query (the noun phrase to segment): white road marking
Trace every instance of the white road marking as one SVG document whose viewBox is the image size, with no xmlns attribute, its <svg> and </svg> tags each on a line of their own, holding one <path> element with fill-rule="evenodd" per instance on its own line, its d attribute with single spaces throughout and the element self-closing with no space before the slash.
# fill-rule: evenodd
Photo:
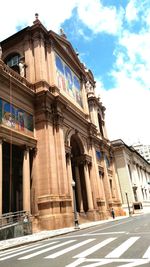
<svg viewBox="0 0 150 267">
<path fill-rule="evenodd" d="M 106 256 L 105 258 L 118 258 L 130 247 L 141 237 L 132 237 L 128 239 L 115 249 Z"/>
<path fill-rule="evenodd" d="M 29 245 L 30 244 L 23 246 L 14 248 L 0 252 L 0 257 L 4 256 L 5 255 L 11 254 L 17 251 L 17 252 L 20 251 L 27 249 L 25 248 L 30 248 L 39 246 L 39 244 L 35 244 Z"/>
<path fill-rule="evenodd" d="M 84 258 L 96 251 L 101 248 L 105 246 L 116 239 L 117 238 L 109 238 L 99 243 L 94 246 L 93 246 L 79 254 L 73 257 L 74 258 Z"/>
<path fill-rule="evenodd" d="M 78 259 L 72 263 L 68 265 L 64 266 L 67 267 L 76 267 L 80 265 L 82 263 L 86 261 L 86 259 L 82 258 L 80 258 Z"/>
<path fill-rule="evenodd" d="M 10 255 L 0 258 L 0 262 L 1 261 L 14 257 L 28 252 L 41 248 L 52 245 L 53 244 L 58 242 L 59 241 L 55 241 L 53 242 L 52 242 L 48 244 L 42 245 L 27 249 L 28 250 L 21 251 L 17 253 L 15 253 L 12 255 Z"/>
<path fill-rule="evenodd" d="M 63 243 L 50 247 L 36 252 L 22 257 L 17 260 L 23 260 L 35 257 L 36 256 L 44 253 L 54 249 L 58 248 L 67 244 L 69 244 L 76 241 L 77 240 L 71 240 L 67 241 Z"/>
<path fill-rule="evenodd" d="M 89 232 L 89 234 L 94 233 L 99 231 L 99 232 L 104 230 L 107 229 L 118 226 L 119 225 L 125 224 L 133 220 L 131 218 L 130 220 L 122 222 L 109 226 L 96 230 Z"/>
<path fill-rule="evenodd" d="M 150 247 L 148 247 L 148 248 L 144 255 L 143 254 L 143 258 L 145 258 L 150 259 Z"/>
<path fill-rule="evenodd" d="M 96 239 L 87 239 L 89 240 L 85 240 L 77 244 L 62 250 L 50 255 L 44 258 L 48 259 L 51 258 L 55 258 L 66 253 L 82 246 L 91 242 L 95 240 Z"/>
<path fill-rule="evenodd" d="M 103 266 L 112 263 L 126 263 L 123 265 L 114 265 L 117 267 L 132 267 L 139 266 L 150 263 L 150 260 L 144 259 L 88 259 L 83 258 L 79 259 L 73 263 L 70 264 L 64 267 L 76 267 L 80 265 L 80 263 L 84 263 L 87 265 L 82 265 L 82 267 L 94 267 Z M 82 261 L 79 261 L 80 260 Z"/>
<path fill-rule="evenodd" d="M 140 266 L 146 264 L 150 262 L 149 260 L 139 259 L 137 259 L 133 261 L 131 259 L 129 263 L 123 265 L 119 265 L 116 267 L 131 267 Z"/>
<path fill-rule="evenodd" d="M 95 233 L 89 233 L 81 235 L 84 236 L 92 236 L 97 235 L 95 236 L 108 235 L 121 234 L 126 234 L 124 233 L 128 234 L 128 233 L 124 231 L 119 231 L 121 232 L 111 232 L 101 233 L 97 233 L 93 234 Z"/>
</svg>

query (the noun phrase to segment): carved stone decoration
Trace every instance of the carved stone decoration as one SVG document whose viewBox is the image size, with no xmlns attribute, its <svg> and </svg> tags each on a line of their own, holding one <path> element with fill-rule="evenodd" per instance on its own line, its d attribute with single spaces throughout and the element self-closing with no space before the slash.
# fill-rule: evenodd
<svg viewBox="0 0 150 267">
<path fill-rule="evenodd" d="M 68 162 L 71 158 L 71 147 L 66 145 L 65 146 L 66 161 Z"/>
<path fill-rule="evenodd" d="M 64 117 L 63 117 L 62 113 L 58 112 L 57 112 L 53 114 L 53 121 L 54 127 L 56 127 L 57 130 L 60 126 L 63 126 Z"/>
<path fill-rule="evenodd" d="M 62 126 L 63 126 L 64 117 L 61 109 L 61 104 L 56 101 L 52 106 L 53 122 L 53 124 L 56 129 L 57 131 L 59 127 Z"/>
<path fill-rule="evenodd" d="M 67 37 L 63 29 L 61 27 L 60 32 L 60 36 L 64 38 L 68 38 Z"/>
<path fill-rule="evenodd" d="M 86 92 L 89 93 L 94 93 L 94 88 L 88 80 L 86 83 Z"/>
<path fill-rule="evenodd" d="M 91 123 L 89 123 L 88 126 L 88 132 L 90 137 L 98 136 L 97 135 L 97 129 L 95 125 Z"/>
<path fill-rule="evenodd" d="M 82 155 L 75 158 L 74 157 L 74 161 L 75 165 L 82 165 L 80 164 L 86 165 L 84 164 L 92 165 L 92 157 L 86 154 L 84 154 Z"/>
</svg>

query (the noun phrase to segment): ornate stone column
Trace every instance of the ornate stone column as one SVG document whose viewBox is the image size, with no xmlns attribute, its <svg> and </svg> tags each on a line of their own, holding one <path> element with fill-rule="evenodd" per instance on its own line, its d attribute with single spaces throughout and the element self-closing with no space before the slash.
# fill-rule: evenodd
<svg viewBox="0 0 150 267">
<path fill-rule="evenodd" d="M 72 200 L 73 198 L 72 190 L 72 186 L 71 184 L 73 179 L 72 176 L 71 160 L 71 147 L 67 146 L 65 147 L 66 157 L 66 168 L 68 181 L 68 185 L 69 195 L 70 193 Z"/>
<path fill-rule="evenodd" d="M 78 197 L 77 201 L 79 205 L 80 212 L 83 212 L 83 201 L 82 197 L 81 188 L 80 177 L 79 170 L 78 166 L 75 166 L 75 173 L 76 183 L 78 195 Z"/>
<path fill-rule="evenodd" d="M 0 140 L 0 216 L 2 213 L 2 188 L 3 190 L 2 185 L 2 166 L 3 162 L 2 153 L 2 140 Z"/>
<path fill-rule="evenodd" d="M 84 161 L 84 170 L 85 180 L 87 195 L 88 206 L 89 210 L 93 210 L 93 202 L 91 188 L 90 180 L 89 175 L 88 162 L 86 161 Z"/>
<path fill-rule="evenodd" d="M 23 167 L 23 210 L 24 210 L 30 213 L 30 170 L 29 153 L 29 148 L 27 148 L 24 150 Z"/>
<path fill-rule="evenodd" d="M 107 203 L 110 203 L 108 202 L 112 201 L 112 196 L 110 186 L 109 180 L 108 171 L 106 164 L 105 156 L 105 152 L 103 150 L 103 160 L 104 172 L 104 176 L 103 180 L 105 195 Z"/>
</svg>

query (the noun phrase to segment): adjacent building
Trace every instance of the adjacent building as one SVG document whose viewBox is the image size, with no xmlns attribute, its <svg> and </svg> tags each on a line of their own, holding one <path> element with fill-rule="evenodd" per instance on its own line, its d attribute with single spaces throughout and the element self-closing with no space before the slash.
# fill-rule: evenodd
<svg viewBox="0 0 150 267">
<path fill-rule="evenodd" d="M 123 207 L 126 212 L 135 212 L 141 210 L 145 212 L 150 211 L 150 164 L 132 147 L 127 146 L 123 141 L 119 139 L 120 140 L 115 140 L 111 142 L 113 146 L 114 150 L 115 164 L 120 186 Z"/>
<path fill-rule="evenodd" d="M 1 42 L 2 51 L 0 61 L 0 214 L 24 210 L 32 216 L 33 230 L 38 231 L 42 229 L 53 229 L 66 227 L 78 222 L 99 220 L 109 217 L 112 206 L 118 215 L 124 214 L 121 207 L 121 196 L 117 176 L 115 170 L 112 146 L 107 137 L 105 126 L 105 108 L 99 98 L 95 97 L 95 81 L 91 70 L 86 70 L 62 29 L 59 34 L 49 31 L 41 24 L 36 13 L 36 19 L 31 27 L 27 27 Z"/>
<path fill-rule="evenodd" d="M 150 164 L 150 145 L 144 145 L 140 143 L 138 143 L 131 146 L 136 150 L 137 150 L 138 153 L 141 154 L 142 158 L 143 156 Z"/>
</svg>

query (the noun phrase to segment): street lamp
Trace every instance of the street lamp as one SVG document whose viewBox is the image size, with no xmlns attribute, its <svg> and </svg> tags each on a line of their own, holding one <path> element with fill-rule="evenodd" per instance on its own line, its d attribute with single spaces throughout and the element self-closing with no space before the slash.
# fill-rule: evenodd
<svg viewBox="0 0 150 267">
<path fill-rule="evenodd" d="M 75 229 L 79 229 L 79 225 L 77 215 L 76 199 L 75 190 L 75 182 L 76 181 L 72 180 L 72 184 L 71 182 L 73 193 L 73 198 L 74 212 L 74 219 Z"/>
<path fill-rule="evenodd" d="M 128 206 L 129 216 L 131 216 L 131 212 L 129 203 L 127 191 L 126 193 L 125 191 L 127 203 Z"/>
</svg>

